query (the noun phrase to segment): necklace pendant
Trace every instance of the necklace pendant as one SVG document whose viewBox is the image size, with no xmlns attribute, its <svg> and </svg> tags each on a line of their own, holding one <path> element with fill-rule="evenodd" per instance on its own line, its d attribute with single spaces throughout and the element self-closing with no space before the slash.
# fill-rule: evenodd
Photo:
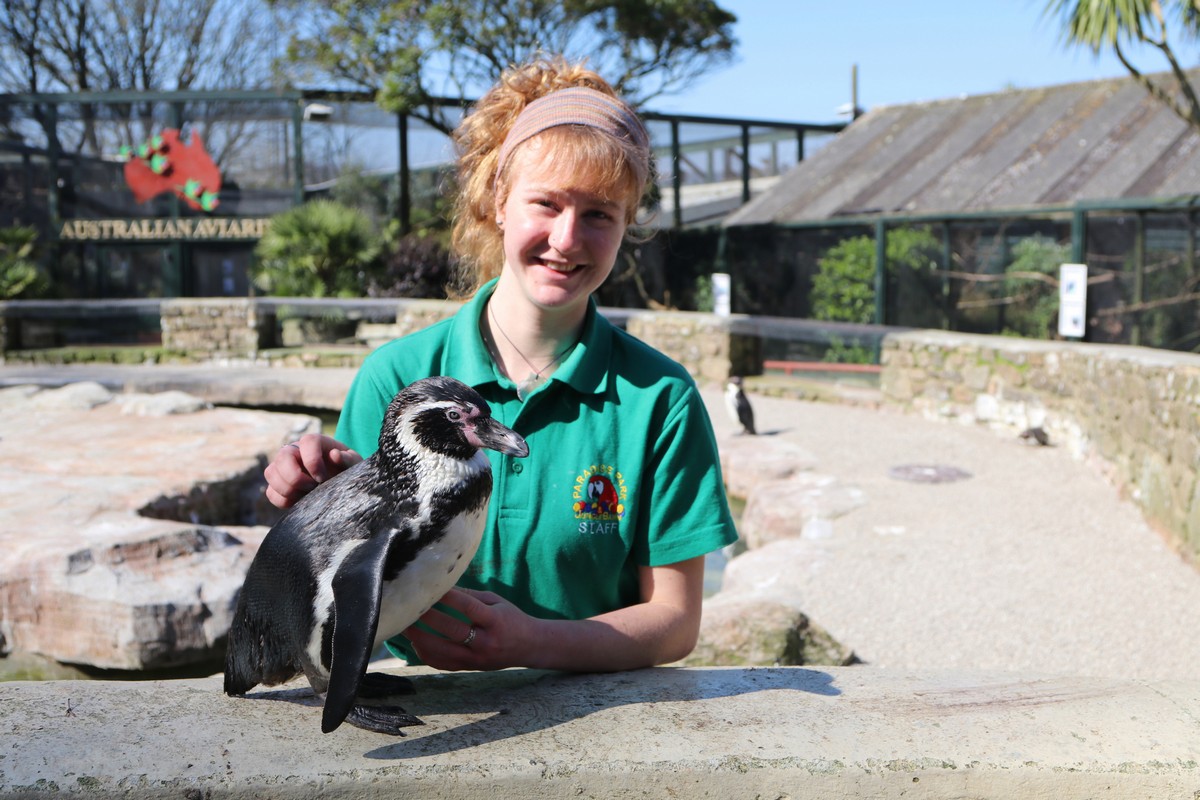
<svg viewBox="0 0 1200 800">
<path fill-rule="evenodd" d="M 546 382 L 546 378 L 539 373 L 533 373 L 524 380 L 518 383 L 516 387 L 518 398 L 522 401 L 526 400 L 536 389 Z"/>
</svg>

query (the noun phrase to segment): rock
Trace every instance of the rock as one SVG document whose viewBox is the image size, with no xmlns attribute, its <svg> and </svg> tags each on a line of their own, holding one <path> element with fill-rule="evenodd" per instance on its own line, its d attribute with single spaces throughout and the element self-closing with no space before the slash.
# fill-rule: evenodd
<svg viewBox="0 0 1200 800">
<path fill-rule="evenodd" d="M 812 469 L 816 463 L 816 459 L 809 451 L 791 442 L 773 437 L 744 435 L 723 437 L 719 442 L 720 457 L 727 491 L 731 496 L 745 500 L 754 488 L 762 483 L 786 479 Z"/>
<path fill-rule="evenodd" d="M 777 480 L 757 485 L 750 491 L 739 527 L 741 538 L 749 549 L 759 548 L 773 541 L 807 535 L 814 538 L 823 538 L 831 534 L 830 522 L 863 505 L 865 501 L 863 492 L 856 487 L 843 484 L 833 477 L 804 471 L 784 480 Z"/>
<path fill-rule="evenodd" d="M 721 592 L 705 602 L 698 643 L 692 654 L 682 662 L 686 666 L 793 666 L 808 665 L 845 666 L 858 662 L 853 652 L 836 641 L 824 630 L 810 622 L 806 615 L 794 607 L 787 604 Z"/>
<path fill-rule="evenodd" d="M 171 667 L 212 660 L 229 627 L 244 574 L 267 528 L 240 528 L 241 539 L 221 528 L 149 520 L 136 531 L 125 529 L 109 543 L 29 559 L 19 574 L 0 577 L 0 610 L 9 645 L 21 651 L 43 654 L 65 663 L 131 670 Z"/>
<path fill-rule="evenodd" d="M 821 569 L 828 560 L 837 544 L 836 540 L 818 540 L 792 538 L 777 540 L 759 548 L 746 551 L 728 562 L 723 575 L 722 590 L 715 596 L 751 596 L 799 608 L 805 608 L 803 590 L 810 575 Z"/>
<path fill-rule="evenodd" d="M 101 384 L 94 382 L 80 382 L 57 388 L 38 392 L 30 396 L 30 402 L 34 407 L 42 409 L 68 409 L 85 410 L 108 403 L 112 398 L 112 393 Z"/>
<path fill-rule="evenodd" d="M 116 399 L 124 414 L 136 416 L 167 416 L 175 414 L 189 414 L 211 407 L 211 404 L 204 400 L 180 391 L 173 390 L 154 394 L 142 393 L 135 393 L 120 395 Z"/>
<path fill-rule="evenodd" d="M 35 652 L 59 661 L 108 668 L 139 670 L 212 660 L 227 627 L 245 570 L 276 513 L 262 497 L 262 468 L 280 446 L 320 427 L 317 419 L 304 415 L 209 407 L 201 401 L 176 394 L 158 398 L 103 395 L 94 383 L 29 394 L 24 402 L 7 403 L 16 392 L 6 392 L 5 411 L 0 420 L 0 502 L 6 524 L 0 532 L 0 652 Z"/>
</svg>

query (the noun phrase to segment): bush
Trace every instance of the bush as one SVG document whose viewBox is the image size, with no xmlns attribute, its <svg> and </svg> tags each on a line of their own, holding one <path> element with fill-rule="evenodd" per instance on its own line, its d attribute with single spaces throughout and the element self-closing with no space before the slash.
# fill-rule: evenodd
<svg viewBox="0 0 1200 800">
<path fill-rule="evenodd" d="M 441 237 L 428 233 L 399 236 L 397 224 L 390 225 L 380 260 L 381 267 L 377 275 L 367 286 L 367 296 L 383 298 L 401 297 L 443 299 L 447 298 L 447 288 L 453 277 L 451 256 Z"/>
<path fill-rule="evenodd" d="M 875 275 L 876 245 L 872 236 L 859 236 L 844 240 L 828 250 L 820 260 L 818 272 L 813 279 L 812 306 L 814 319 L 865 324 L 875 322 Z M 896 228 L 888 231 L 886 239 L 886 267 L 893 297 L 892 306 L 889 322 L 914 326 L 937 327 L 937 321 L 932 300 L 940 246 L 936 237 L 925 228 Z"/>
<path fill-rule="evenodd" d="M 1007 278 L 1004 282 L 1005 296 L 1013 301 L 1006 309 L 1003 333 L 1041 339 L 1057 338 L 1057 324 L 1059 305 L 1057 278 L 1060 265 L 1069 259 L 1069 247 L 1041 234 L 1019 240 L 1012 248 L 1013 261 L 1004 268 Z M 1045 275 L 1055 280 L 1044 281 L 1036 279 L 1035 275 Z"/>
<path fill-rule="evenodd" d="M 48 278 L 34 257 L 37 235 L 37 231 L 34 227 L 16 226 L 8 228 L 0 229 L 0 300 L 31 299 L 44 295 L 49 286 Z"/>
<path fill-rule="evenodd" d="M 277 296 L 308 297 L 360 297 L 378 272 L 379 241 L 370 220 L 363 212 L 332 201 L 318 200 L 304 204 L 274 217 L 267 231 L 254 250 L 258 261 L 253 270 L 253 280 L 265 293 Z"/>
</svg>

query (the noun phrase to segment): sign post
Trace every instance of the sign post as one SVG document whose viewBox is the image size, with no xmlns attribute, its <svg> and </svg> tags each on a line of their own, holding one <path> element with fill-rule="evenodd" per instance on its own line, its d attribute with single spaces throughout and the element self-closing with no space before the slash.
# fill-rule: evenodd
<svg viewBox="0 0 1200 800">
<path fill-rule="evenodd" d="M 1087 264 L 1063 263 L 1060 268 L 1058 333 L 1065 338 L 1084 338 L 1086 330 Z"/>
</svg>

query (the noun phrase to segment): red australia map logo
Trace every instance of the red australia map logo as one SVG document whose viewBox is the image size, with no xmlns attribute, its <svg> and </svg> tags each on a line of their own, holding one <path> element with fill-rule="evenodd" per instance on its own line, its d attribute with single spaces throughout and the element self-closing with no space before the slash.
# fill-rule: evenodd
<svg viewBox="0 0 1200 800">
<path fill-rule="evenodd" d="M 167 129 L 136 148 L 122 147 L 122 155 L 125 159 L 124 176 L 138 203 L 143 203 L 160 194 L 172 192 L 193 208 L 199 211 L 211 211 L 216 208 L 221 184 L 220 172 L 205 148 L 199 134 L 193 133 L 188 143 L 184 143 L 177 129 Z"/>
</svg>

